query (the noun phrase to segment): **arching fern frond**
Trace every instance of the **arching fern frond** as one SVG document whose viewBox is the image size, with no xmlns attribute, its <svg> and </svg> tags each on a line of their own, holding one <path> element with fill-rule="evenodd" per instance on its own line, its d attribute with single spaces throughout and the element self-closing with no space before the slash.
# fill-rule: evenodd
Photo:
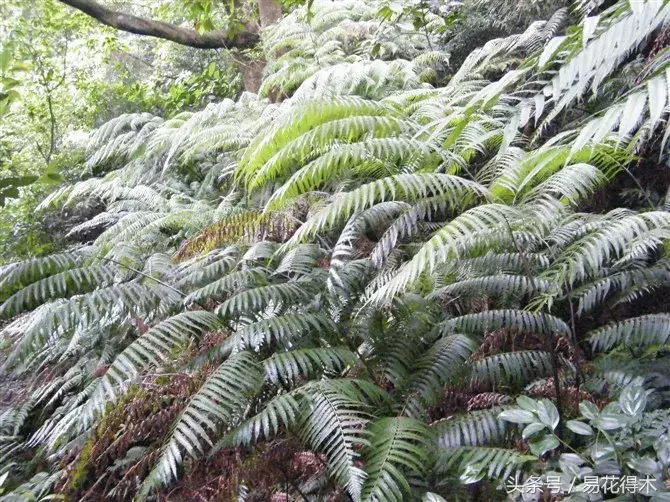
<svg viewBox="0 0 670 502">
<path fill-rule="evenodd" d="M 116 395 L 115 389 L 121 386 L 127 387 L 131 381 L 151 366 L 156 367 L 166 362 L 174 356 L 176 350 L 183 347 L 192 339 L 221 325 L 221 321 L 218 316 L 206 311 L 191 311 L 181 313 L 162 321 L 139 337 L 118 355 L 101 380 L 99 387 L 92 399 L 95 406 L 100 406 L 106 399 L 113 399 Z"/>
<path fill-rule="evenodd" d="M 399 199 L 411 201 L 418 199 L 436 196 L 443 197 L 451 207 L 461 207 L 486 196 L 486 189 L 478 184 L 457 176 L 442 174 L 411 174 L 389 177 L 364 185 L 357 189 L 336 197 L 334 201 L 300 227 L 288 243 L 289 245 L 296 244 L 316 233 L 355 213 L 366 209 L 379 202 Z"/>
<path fill-rule="evenodd" d="M 427 446 L 430 441 L 430 431 L 426 425 L 416 420 L 406 417 L 388 417 L 375 420 L 369 424 L 370 442 L 365 455 L 365 471 L 367 475 L 362 493 L 362 501 L 404 501 L 410 492 L 410 486 L 406 477 L 406 473 L 422 476 L 425 472 L 428 457 Z"/>
<path fill-rule="evenodd" d="M 455 381 L 464 374 L 466 360 L 474 349 L 472 341 L 463 335 L 453 334 L 439 339 L 422 357 L 418 359 L 406 390 L 402 412 L 411 417 L 418 418 L 424 414 L 426 406 L 434 402 L 443 387 L 451 381 Z"/>
<path fill-rule="evenodd" d="M 458 415 L 440 421 L 433 425 L 437 439 L 438 448 L 444 449 L 462 446 L 473 446 L 500 445 L 505 443 L 509 438 L 509 423 L 497 418 L 502 408 L 493 408 L 485 410 L 471 411 L 466 414 Z"/>
<path fill-rule="evenodd" d="M 437 463 L 437 471 L 444 474 L 451 473 L 460 474 L 461 480 L 467 484 L 475 482 L 485 477 L 489 479 L 506 479 L 514 472 L 519 469 L 525 464 L 536 460 L 535 456 L 525 455 L 515 450 L 491 447 L 459 447 L 440 451 Z"/>
<path fill-rule="evenodd" d="M 88 257 L 91 248 L 82 248 L 82 249 L 51 255 L 44 257 L 27 260 L 23 262 L 14 262 L 0 267 L 0 298 L 5 299 L 13 292 L 19 289 L 46 277 L 77 267 L 82 266 Z"/>
<path fill-rule="evenodd" d="M 314 291 L 310 288 L 310 284 L 305 281 L 300 282 L 290 282 L 259 287 L 246 290 L 232 296 L 218 307 L 216 311 L 220 316 L 227 317 L 238 316 L 247 312 L 258 312 L 269 306 L 287 305 L 288 306 L 311 301 L 314 297 Z"/>
<path fill-rule="evenodd" d="M 309 408 L 301 425 L 301 436 L 312 448 L 325 454 L 330 474 L 343 486 L 354 501 L 360 501 L 366 475 L 364 471 L 356 465 L 359 456 L 358 450 L 361 445 L 367 444 L 365 428 L 369 420 L 367 403 L 360 401 L 360 394 L 340 385 L 336 386 L 331 385 L 331 381 L 326 381 L 310 393 Z"/>
<path fill-rule="evenodd" d="M 305 378 L 309 379 L 324 372 L 337 373 L 347 366 L 354 364 L 357 359 L 356 355 L 348 349 L 337 347 L 323 347 L 319 348 L 309 348 L 276 353 L 264 362 L 267 379 L 274 383 L 284 382 L 289 383 Z"/>
<path fill-rule="evenodd" d="M 103 264 L 84 267 L 73 268 L 49 276 L 32 283 L 15 293 L 0 305 L 0 316 L 11 317 L 36 307 L 52 299 L 67 297 L 88 292 L 98 288 L 103 288 L 111 285 L 118 271 L 118 267 L 113 264 Z"/>
<path fill-rule="evenodd" d="M 322 313 L 306 313 L 302 314 L 287 314 L 257 321 L 241 328 L 237 333 L 242 345 L 248 347 L 258 347 L 264 344 L 269 345 L 274 341 L 282 345 L 288 345 L 304 338 L 306 334 L 313 333 L 321 337 L 325 337 L 337 331 L 337 327 L 329 317 Z"/>
<path fill-rule="evenodd" d="M 476 388 L 498 388 L 507 384 L 517 386 L 529 383 L 538 377 L 551 375 L 553 368 L 552 356 L 549 352 L 537 351 L 520 351 L 497 354 L 474 361 L 471 365 L 471 383 Z"/>
<path fill-rule="evenodd" d="M 670 314 L 651 314 L 632 318 L 594 330 L 586 335 L 589 340 L 594 351 L 599 352 L 610 351 L 614 346 L 623 345 L 630 348 L 643 347 L 653 345 L 667 345 L 670 341 Z"/>
<path fill-rule="evenodd" d="M 492 310 L 474 314 L 469 314 L 448 320 L 443 325 L 444 332 L 463 332 L 473 334 L 482 334 L 487 331 L 493 331 L 505 328 L 515 328 L 527 333 L 541 333 L 547 335 L 554 333 L 567 334 L 571 333 L 569 326 L 560 318 L 544 313 L 536 313 L 518 310 Z"/>
<path fill-rule="evenodd" d="M 199 391 L 193 396 L 185 409 L 176 420 L 169 442 L 164 447 L 161 455 L 152 471 L 144 482 L 140 492 L 146 495 L 153 488 L 167 484 L 178 476 L 178 468 L 186 455 L 193 457 L 204 454 L 206 446 L 214 446 L 213 440 L 224 425 L 230 426 L 262 383 L 262 370 L 251 354 L 245 351 L 232 356 L 218 367 L 207 379 Z"/>
</svg>

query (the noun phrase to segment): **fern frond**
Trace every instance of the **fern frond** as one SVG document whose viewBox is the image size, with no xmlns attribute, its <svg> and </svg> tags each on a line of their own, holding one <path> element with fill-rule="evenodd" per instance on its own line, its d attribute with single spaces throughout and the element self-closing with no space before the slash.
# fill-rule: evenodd
<svg viewBox="0 0 670 502">
<path fill-rule="evenodd" d="M 287 314 L 257 321 L 238 330 L 238 336 L 243 346 L 256 348 L 264 344 L 269 345 L 274 341 L 282 345 L 289 345 L 305 338 L 306 334 L 313 333 L 325 338 L 329 334 L 337 332 L 337 327 L 329 317 L 321 313 L 304 313 L 302 314 Z"/>
<path fill-rule="evenodd" d="M 304 281 L 299 283 L 295 282 L 290 282 L 259 287 L 246 290 L 232 296 L 220 305 L 216 310 L 217 314 L 226 317 L 238 316 L 244 313 L 261 311 L 265 308 L 270 306 L 291 305 L 308 302 L 314 299 L 314 293 L 307 282 Z"/>
<path fill-rule="evenodd" d="M 162 321 L 139 337 L 118 355 L 101 380 L 99 389 L 92 399 L 96 407 L 108 399 L 114 399 L 116 395 L 115 388 L 125 386 L 149 367 L 158 367 L 174 356 L 176 350 L 184 346 L 193 338 L 199 336 L 206 331 L 221 326 L 221 321 L 217 315 L 204 311 L 191 311 L 181 313 Z"/>
<path fill-rule="evenodd" d="M 321 230 L 333 225 L 340 220 L 348 218 L 355 213 L 366 209 L 379 202 L 398 199 L 409 201 L 436 196 L 443 197 L 451 207 L 459 207 L 486 196 L 486 189 L 480 185 L 460 177 L 443 174 L 408 174 L 389 177 L 364 185 L 357 189 L 339 196 L 331 203 L 300 227 L 288 243 L 290 245 L 296 244 Z"/>
<path fill-rule="evenodd" d="M 387 301 L 417 279 L 425 271 L 432 271 L 436 265 L 452 258 L 459 258 L 464 251 L 479 244 L 479 239 L 484 235 L 491 236 L 491 234 L 501 233 L 507 235 L 510 224 L 521 219 L 517 209 L 509 206 L 496 204 L 487 204 L 478 206 L 467 211 L 455 218 L 432 237 L 396 275 L 386 286 L 375 293 L 373 301 Z"/>
<path fill-rule="evenodd" d="M 588 338 L 593 350 L 597 352 L 605 352 L 620 344 L 630 348 L 654 345 L 667 345 L 670 341 L 670 314 L 651 314 L 624 320 L 587 333 Z"/>
<path fill-rule="evenodd" d="M 510 449 L 490 447 L 459 447 L 450 449 L 441 450 L 437 462 L 437 471 L 445 474 L 451 472 L 461 473 L 461 480 L 466 483 L 476 482 L 484 477 L 491 479 L 507 479 L 511 473 L 522 468 L 524 464 L 537 460 L 534 456 L 526 455 Z"/>
<path fill-rule="evenodd" d="M 267 278 L 267 270 L 259 268 L 250 268 L 248 269 L 230 273 L 213 282 L 190 293 L 184 300 L 184 304 L 196 303 L 203 300 L 224 298 L 234 292 L 243 289 L 251 287 L 255 285 L 265 283 Z"/>
<path fill-rule="evenodd" d="M 467 360 L 474 349 L 473 341 L 462 335 L 454 334 L 439 339 L 422 357 L 418 359 L 411 377 L 404 401 L 402 412 L 411 417 L 417 418 L 422 416 L 427 405 L 433 403 L 439 395 L 441 390 L 445 385 L 461 376 L 465 370 Z"/>
<path fill-rule="evenodd" d="M 193 457 L 204 454 L 206 445 L 214 446 L 213 440 L 222 427 L 235 420 L 262 383 L 262 369 L 250 353 L 242 352 L 232 356 L 219 366 L 207 379 L 199 391 L 192 398 L 175 422 L 171 436 L 154 468 L 145 481 L 141 489 L 144 494 L 155 487 L 163 485 L 178 477 L 178 467 L 186 455 Z"/>
<path fill-rule="evenodd" d="M 410 486 L 406 478 L 405 472 L 418 475 L 425 473 L 428 454 L 425 448 L 430 441 L 429 428 L 423 423 L 407 417 L 389 417 L 375 420 L 369 424 L 370 443 L 365 456 L 365 471 L 367 475 L 362 493 L 362 501 L 403 501 L 410 492 Z"/>
<path fill-rule="evenodd" d="M 84 267 L 72 268 L 62 272 L 51 275 L 28 285 L 8 298 L 0 307 L 0 316 L 11 317 L 36 307 L 52 299 L 69 297 L 78 294 L 86 293 L 95 289 L 107 287 L 112 284 L 118 271 L 118 266 L 111 264 L 103 264 Z"/>
<path fill-rule="evenodd" d="M 367 444 L 365 428 L 369 420 L 367 403 L 361 402 L 358 393 L 348 392 L 341 385 L 337 386 L 331 385 L 331 381 L 326 381 L 310 393 L 309 410 L 305 415 L 300 434 L 304 441 L 317 451 L 324 453 L 330 474 L 343 486 L 354 501 L 360 501 L 366 475 L 362 469 L 356 466 L 356 462 L 360 455 L 357 451 L 359 446 Z"/>
<path fill-rule="evenodd" d="M 541 333 L 546 335 L 557 333 L 569 335 L 571 331 L 568 325 L 560 318 L 544 313 L 536 313 L 519 310 L 491 310 L 483 312 L 456 317 L 443 323 L 443 331 L 448 332 L 463 332 L 471 334 L 480 334 L 505 328 L 515 328 L 527 333 Z"/>
<path fill-rule="evenodd" d="M 440 421 L 433 425 L 437 439 L 439 449 L 445 449 L 463 446 L 487 446 L 504 444 L 509 438 L 509 423 L 497 418 L 502 408 L 492 408 L 492 409 L 473 411 L 460 415 L 456 415 Z"/>
<path fill-rule="evenodd" d="M 446 295 L 453 296 L 457 296 L 463 294 L 472 294 L 479 295 L 483 294 L 494 295 L 513 295 L 520 297 L 548 292 L 557 289 L 558 285 L 552 283 L 548 281 L 536 279 L 532 280 L 526 276 L 501 274 L 462 280 L 437 289 L 429 296 L 438 298 Z"/>
<path fill-rule="evenodd" d="M 552 357 L 550 353 L 541 351 L 519 351 L 493 355 L 471 362 L 471 383 L 476 388 L 497 388 L 506 384 L 518 386 L 529 383 L 534 379 L 552 374 L 553 368 Z"/>
<path fill-rule="evenodd" d="M 299 423 L 303 410 L 305 389 L 301 387 L 285 394 L 280 394 L 269 400 L 263 409 L 259 413 L 236 428 L 218 443 L 216 449 L 229 444 L 238 445 L 250 445 L 262 439 L 269 440 L 275 437 L 282 428 L 287 429 L 294 427 Z"/>
<path fill-rule="evenodd" d="M 348 349 L 337 347 L 322 347 L 320 348 L 309 348 L 276 353 L 264 362 L 265 370 L 269 381 L 277 384 L 281 382 L 289 383 L 305 378 L 309 379 L 323 372 L 339 372 L 347 366 L 354 364 L 357 359 L 356 355 Z"/>
<path fill-rule="evenodd" d="M 74 268 L 82 266 L 88 257 L 90 251 L 89 247 L 63 253 L 50 255 L 45 257 L 32 259 L 22 262 L 14 262 L 0 267 L 0 291 L 2 295 L 0 298 L 5 299 L 16 290 L 29 285 L 49 276 Z"/>
</svg>

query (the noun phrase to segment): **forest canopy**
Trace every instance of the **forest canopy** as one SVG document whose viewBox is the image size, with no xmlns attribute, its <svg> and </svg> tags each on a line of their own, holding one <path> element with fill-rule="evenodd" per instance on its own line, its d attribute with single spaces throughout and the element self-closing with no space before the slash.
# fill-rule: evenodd
<svg viewBox="0 0 670 502">
<path fill-rule="evenodd" d="M 0 500 L 390 501 L 670 499 L 670 127 L 670 2 L 663 0 L 230 0 L 35 0 L 5 0 L 0 9 Z"/>
</svg>

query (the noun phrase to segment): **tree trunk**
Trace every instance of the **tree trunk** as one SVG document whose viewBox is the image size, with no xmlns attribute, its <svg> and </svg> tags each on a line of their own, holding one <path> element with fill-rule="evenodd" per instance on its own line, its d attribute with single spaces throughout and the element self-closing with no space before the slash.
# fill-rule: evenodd
<svg viewBox="0 0 670 502">
<path fill-rule="evenodd" d="M 263 74 L 266 64 L 266 60 L 250 60 L 246 58 L 238 58 L 238 65 L 243 78 L 245 90 L 249 92 L 258 93 L 263 79 Z M 261 24 L 262 27 L 266 27 L 279 21 L 282 16 L 282 5 L 275 0 L 258 0 L 258 4 Z"/>
<path fill-rule="evenodd" d="M 246 58 L 237 58 L 237 64 L 242 75 L 245 91 L 254 93 L 258 93 L 262 82 L 263 72 L 266 65 L 266 61 L 262 59 L 254 60 L 250 60 Z"/>
<path fill-rule="evenodd" d="M 232 48 L 247 49 L 256 45 L 259 41 L 257 24 L 252 21 L 247 22 L 244 30 L 238 32 L 231 38 L 228 30 L 218 30 L 202 33 L 186 28 L 159 21 L 144 18 L 112 10 L 92 0 L 58 0 L 92 17 L 101 23 L 120 30 L 140 35 L 150 36 L 169 40 L 180 44 L 202 49 L 223 48 Z"/>
<path fill-rule="evenodd" d="M 281 19 L 282 15 L 282 5 L 275 0 L 259 0 L 259 9 L 261 25 L 262 27 L 268 26 L 277 22 Z"/>
</svg>

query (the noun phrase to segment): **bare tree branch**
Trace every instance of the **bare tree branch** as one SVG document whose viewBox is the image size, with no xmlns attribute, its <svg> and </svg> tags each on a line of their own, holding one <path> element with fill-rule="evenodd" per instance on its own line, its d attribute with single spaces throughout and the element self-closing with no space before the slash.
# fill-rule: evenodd
<svg viewBox="0 0 670 502">
<path fill-rule="evenodd" d="M 152 20 L 112 10 L 105 6 L 93 0 L 58 0 L 92 17 L 101 23 L 114 28 L 131 33 L 165 39 L 179 44 L 203 49 L 224 48 L 235 48 L 244 49 L 252 47 L 257 44 L 259 40 L 257 23 L 251 21 L 247 23 L 244 31 L 236 32 L 233 37 L 228 30 L 219 30 L 202 33 L 186 28 L 180 27 L 160 21 Z"/>
</svg>

